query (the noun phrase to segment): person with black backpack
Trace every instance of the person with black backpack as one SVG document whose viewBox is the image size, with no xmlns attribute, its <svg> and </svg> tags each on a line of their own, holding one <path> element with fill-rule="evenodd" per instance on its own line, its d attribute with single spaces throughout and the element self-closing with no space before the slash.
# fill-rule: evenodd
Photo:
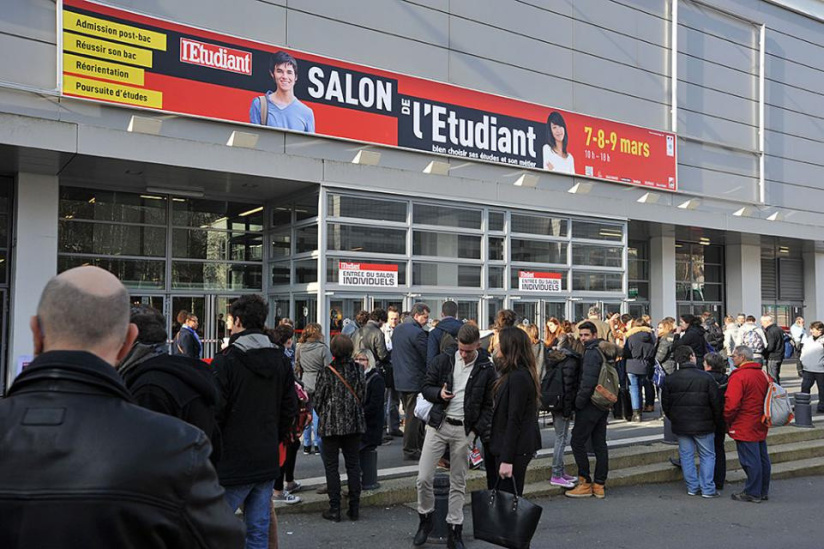
<svg viewBox="0 0 824 549">
<path fill-rule="evenodd" d="M 716 459 L 714 473 L 714 481 L 717 492 L 723 490 L 725 484 L 726 472 L 726 452 L 724 447 L 726 436 L 726 424 L 722 416 L 716 424 L 714 443 Z M 712 376 L 718 385 L 718 395 L 720 402 L 721 409 L 723 410 L 724 404 L 724 400 L 729 378 L 726 372 L 727 366 L 727 362 L 725 358 L 718 353 L 708 353 L 704 358 L 703 369 Z"/>
<path fill-rule="evenodd" d="M 722 353 L 724 349 L 724 332 L 716 320 L 710 312 L 706 311 L 702 313 L 703 325 L 705 332 L 704 336 L 707 344 L 712 348 L 710 352 Z"/>
<path fill-rule="evenodd" d="M 569 489 L 574 488 L 578 478 L 566 474 L 564 468 L 564 450 L 569 441 L 570 426 L 575 407 L 574 403 L 580 375 L 582 354 L 584 350 L 583 343 L 571 336 L 564 339 L 558 348 L 547 353 L 541 389 L 542 409 L 551 412 L 555 434 L 552 469 L 550 484 Z"/>
</svg>

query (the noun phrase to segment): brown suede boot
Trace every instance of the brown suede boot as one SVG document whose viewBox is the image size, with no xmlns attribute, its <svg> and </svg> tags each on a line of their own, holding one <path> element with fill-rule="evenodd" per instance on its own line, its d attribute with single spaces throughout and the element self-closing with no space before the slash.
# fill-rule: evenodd
<svg viewBox="0 0 824 549">
<path fill-rule="evenodd" d="M 565 492 L 565 496 L 573 498 L 579 498 L 592 497 L 593 493 L 593 484 L 589 482 L 588 483 L 584 477 L 579 477 L 579 481 L 578 485 L 574 488 Z"/>
<path fill-rule="evenodd" d="M 594 483 L 592 486 L 593 496 L 599 499 L 605 499 L 605 485 L 603 484 Z"/>
</svg>

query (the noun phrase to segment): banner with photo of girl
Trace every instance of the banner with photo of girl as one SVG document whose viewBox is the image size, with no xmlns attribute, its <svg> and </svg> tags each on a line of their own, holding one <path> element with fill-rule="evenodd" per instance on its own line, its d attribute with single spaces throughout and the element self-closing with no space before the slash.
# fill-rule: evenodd
<svg viewBox="0 0 824 549">
<path fill-rule="evenodd" d="M 350 63 L 260 42 L 221 34 L 84 0 L 64 0 L 61 18 L 62 95 L 66 96 L 160 111 L 403 148 L 466 159 L 581 176 L 670 191 L 677 190 L 676 136 L 672 133 L 630 125 L 424 79 Z"/>
</svg>

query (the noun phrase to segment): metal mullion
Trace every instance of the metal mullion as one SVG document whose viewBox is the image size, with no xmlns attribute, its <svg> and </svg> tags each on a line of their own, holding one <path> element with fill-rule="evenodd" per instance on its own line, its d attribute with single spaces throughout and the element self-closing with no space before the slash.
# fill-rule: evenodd
<svg viewBox="0 0 824 549">
<path fill-rule="evenodd" d="M 247 265 L 263 265 L 263 261 L 251 261 L 229 260 L 200 259 L 192 258 L 178 258 L 174 257 L 170 259 L 175 262 L 190 263 L 218 264 Z"/>
<path fill-rule="evenodd" d="M 164 261 L 166 256 L 144 256 L 122 255 L 97 254 L 89 253 L 79 253 L 59 252 L 57 257 L 88 257 L 98 259 L 110 259 L 115 260 L 119 259 L 149 261 Z"/>
<path fill-rule="evenodd" d="M 360 225 L 377 226 L 387 228 L 402 229 L 407 228 L 406 223 L 402 222 L 387 221 L 357 218 L 329 217 L 327 219 L 327 223 L 336 223 L 344 225 Z"/>
<path fill-rule="evenodd" d="M 104 220 L 75 218 L 66 219 L 65 217 L 58 217 L 59 222 L 96 224 L 105 225 L 128 226 L 144 227 L 161 228 L 168 229 L 168 225 L 131 222 L 109 221 Z"/>
</svg>

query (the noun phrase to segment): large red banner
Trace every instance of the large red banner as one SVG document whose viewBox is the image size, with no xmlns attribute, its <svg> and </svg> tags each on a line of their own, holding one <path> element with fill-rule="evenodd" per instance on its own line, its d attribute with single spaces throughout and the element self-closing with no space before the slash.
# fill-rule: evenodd
<svg viewBox="0 0 824 549">
<path fill-rule="evenodd" d="M 423 79 L 358 65 L 246 39 L 232 37 L 83 0 L 64 0 L 62 18 L 62 95 L 183 114 L 419 150 L 425 152 L 581 176 L 667 190 L 677 190 L 676 134 L 602 119 Z"/>
</svg>

